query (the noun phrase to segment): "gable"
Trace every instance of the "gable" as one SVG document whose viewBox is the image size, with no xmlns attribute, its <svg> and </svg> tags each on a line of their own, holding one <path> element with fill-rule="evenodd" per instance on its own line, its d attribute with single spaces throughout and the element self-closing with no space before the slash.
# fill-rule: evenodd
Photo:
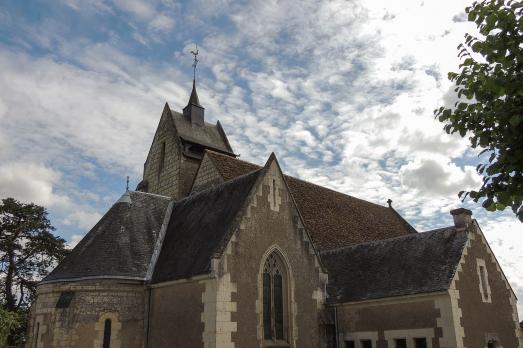
<svg viewBox="0 0 523 348">
<path fill-rule="evenodd" d="M 285 178 L 298 209 L 303 219 L 305 227 L 309 233 L 314 244 L 319 251 L 328 250 L 359 243 L 417 233 L 394 209 L 376 204 L 344 194 L 286 175 Z M 208 155 L 217 170 L 225 181 L 261 168 L 257 165 L 214 152 L 208 151 Z"/>
<path fill-rule="evenodd" d="M 522 338 L 518 325 L 517 300 L 513 290 L 483 234 L 477 222 L 473 220 L 465 227 L 468 232 L 469 238 L 464 250 L 450 287 L 451 297 L 458 309 L 459 320 L 460 324 L 459 333 L 466 347 L 474 347 L 484 344 L 484 332 L 494 332 L 491 324 L 495 322 L 498 326 L 495 331 L 502 346 L 514 347 L 518 345 L 518 340 Z"/>
<path fill-rule="evenodd" d="M 213 186 L 223 183 L 224 181 L 222 177 L 216 168 L 214 164 L 210 158 L 207 151 L 206 151 L 200 163 L 199 167 L 192 183 L 191 192 L 198 192 L 206 189 Z"/>
<path fill-rule="evenodd" d="M 144 166 L 143 179 L 141 183 L 137 185 L 137 190 L 147 192 L 163 195 L 175 198 L 179 198 L 180 192 L 180 179 L 179 166 L 181 149 L 181 145 L 174 126 L 168 104 L 166 103 Z"/>
</svg>

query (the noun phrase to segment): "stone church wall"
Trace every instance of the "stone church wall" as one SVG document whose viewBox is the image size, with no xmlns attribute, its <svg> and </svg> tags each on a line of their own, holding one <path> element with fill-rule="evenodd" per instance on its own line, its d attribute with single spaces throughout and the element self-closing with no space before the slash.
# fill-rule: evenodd
<svg viewBox="0 0 523 348">
<path fill-rule="evenodd" d="M 406 339 L 409 347 L 414 347 L 414 338 L 426 338 L 428 348 L 455 348 L 454 329 L 450 299 L 448 293 L 441 293 L 437 295 L 427 295 L 393 298 L 338 305 L 336 309 L 336 318 L 338 330 L 339 347 L 345 347 L 346 341 L 354 341 L 355 347 L 360 348 L 362 340 L 372 340 L 372 348 L 390 348 L 395 347 L 395 339 Z M 444 335 L 447 345 L 440 344 Z"/>
<path fill-rule="evenodd" d="M 145 289 L 143 285 L 131 282 L 112 280 L 98 280 L 96 281 L 81 281 L 75 282 L 43 284 L 38 286 L 37 299 L 31 310 L 28 334 L 29 338 L 26 347 L 51 348 L 68 348 L 72 347 L 85 348 L 102 347 L 104 324 L 106 319 L 110 319 L 112 323 L 111 348 L 131 348 L 143 346 L 144 324 L 143 326 Z M 63 292 L 75 292 L 67 308 L 57 308 L 57 302 Z"/>
<path fill-rule="evenodd" d="M 200 165 L 200 160 L 195 159 L 187 157 L 182 155 L 181 158 L 181 165 L 180 184 L 179 193 L 181 196 L 181 198 L 188 196 L 190 193 L 192 185 Z"/>
<path fill-rule="evenodd" d="M 264 260 L 272 251 L 276 251 L 282 258 L 288 270 L 285 306 L 288 343 L 291 348 L 323 347 L 327 344 L 322 341 L 323 333 L 319 321 L 320 316 L 324 309 L 326 275 L 323 273 L 309 239 L 299 221 L 298 215 L 292 204 L 281 175 L 274 161 L 263 181 L 252 198 L 248 208 L 227 248 L 219 266 L 220 282 L 218 286 L 219 298 L 230 299 L 230 303 L 226 306 L 229 310 L 217 315 L 227 322 L 221 325 L 221 331 L 228 333 L 220 338 L 222 342 L 220 347 L 265 347 L 274 342 L 265 342 L 263 336 L 262 297 L 262 287 L 261 283 Z"/>
<path fill-rule="evenodd" d="M 460 319 L 460 324 L 457 329 L 463 337 L 464 348 L 486 347 L 488 339 L 495 339 L 500 347 L 507 348 L 511 347 L 516 348 L 522 346 L 518 339 L 521 335 L 519 328 L 515 297 L 483 235 L 479 232 L 479 227 L 474 224 L 471 228 L 473 232 L 469 234 L 469 242 L 462 257 L 454 283 L 450 288 L 455 289 L 454 294 L 455 301 L 459 309 Z M 481 284 L 480 266 L 484 267 L 483 274 L 485 284 Z"/>
<path fill-rule="evenodd" d="M 202 334 L 204 329 L 202 319 L 203 307 L 202 296 L 205 286 L 195 281 L 191 282 L 178 282 L 151 288 L 151 293 L 149 331 L 149 347 L 169 347 L 204 348 Z"/>
<path fill-rule="evenodd" d="M 144 166 L 144 175 L 143 179 L 147 181 L 147 192 L 158 194 L 175 198 L 180 198 L 180 163 L 181 153 L 179 141 L 175 134 L 174 122 L 171 115 L 170 111 L 166 108 L 163 113 L 153 140 L 147 160 Z"/>
<path fill-rule="evenodd" d="M 200 167 L 194 180 L 192 187 L 192 191 L 195 192 L 201 191 L 215 185 L 221 184 L 224 181 L 215 167 L 211 159 L 205 154 L 201 162 Z"/>
</svg>

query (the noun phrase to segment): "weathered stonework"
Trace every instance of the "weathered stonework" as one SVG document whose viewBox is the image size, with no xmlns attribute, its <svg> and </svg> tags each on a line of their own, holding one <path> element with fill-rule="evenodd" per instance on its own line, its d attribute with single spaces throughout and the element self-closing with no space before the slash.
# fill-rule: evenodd
<svg viewBox="0 0 523 348">
<path fill-rule="evenodd" d="M 489 336 L 497 341 L 498 346 L 509 347 L 521 347 L 521 329 L 520 331 L 514 294 L 496 259 L 475 220 L 469 227 L 469 240 L 467 244 L 451 287 L 459 319 L 457 326 L 458 337 L 458 347 L 470 348 L 479 347 L 486 347 Z M 482 289 L 478 272 L 478 260 L 484 260 L 485 271 L 488 276 L 488 290 L 490 294 L 487 301 Z M 463 340 L 459 340 L 460 335 Z"/>
<path fill-rule="evenodd" d="M 215 185 L 223 182 L 223 180 L 209 156 L 205 154 L 202 160 L 192 186 L 192 191 L 197 192 L 208 188 Z"/>
<path fill-rule="evenodd" d="M 27 347 L 34 347 L 36 330 L 39 336 L 37 347 L 54 347 L 58 348 L 83 347 L 100 347 L 97 343 L 100 338 L 100 321 L 104 315 L 114 319 L 112 328 L 111 347 L 141 347 L 143 342 L 143 320 L 145 292 L 145 287 L 141 284 L 116 280 L 99 280 L 93 281 L 88 280 L 75 282 L 42 284 L 38 287 L 37 300 L 32 309 L 32 320 L 29 324 Z M 74 291 L 74 297 L 67 308 L 56 308 L 57 301 L 63 291 Z"/>
<path fill-rule="evenodd" d="M 441 323 L 438 319 L 441 314 L 437 304 L 448 301 L 448 295 L 444 292 L 437 294 L 429 295 L 407 296 L 342 304 L 337 306 L 337 322 L 340 347 L 343 347 L 344 341 L 351 340 L 371 339 L 375 348 L 381 348 L 394 347 L 389 343 L 395 338 L 413 338 L 415 334 L 425 333 L 422 337 L 427 337 L 429 347 L 436 348 L 455 348 L 455 343 L 444 346 L 440 345 L 439 339 L 447 329 L 440 327 Z"/>
<path fill-rule="evenodd" d="M 181 189 L 180 176 L 181 168 L 180 164 L 181 158 L 181 145 L 178 139 L 172 118 L 171 112 L 166 104 L 163 112 L 144 166 L 144 172 L 143 179 L 147 184 L 147 192 L 153 193 L 175 198 L 181 198 Z"/>
<path fill-rule="evenodd" d="M 101 347 L 103 344 L 105 325 L 105 320 L 111 320 L 111 330 L 110 347 L 119 348 L 121 347 L 120 333 L 121 331 L 122 325 L 120 321 L 118 312 L 105 312 L 100 314 L 99 320 L 95 323 L 95 334 L 94 347 Z"/>
<path fill-rule="evenodd" d="M 235 347 L 265 347 L 267 343 L 262 339 L 261 270 L 267 256 L 276 249 L 286 265 L 288 286 L 286 290 L 288 343 L 290 347 L 323 347 L 326 343 L 322 343 L 318 317 L 323 308 L 323 300 L 325 296 L 325 275 L 305 231 L 299 223 L 299 217 L 275 160 L 270 163 L 264 176 L 249 200 L 234 236 L 227 247 L 227 251 L 220 263 L 222 272 L 230 274 L 230 279 L 236 290 L 231 297 L 236 304 L 236 311 L 231 313 L 231 322 L 236 323 L 236 331 L 232 333 L 232 341 Z M 308 279 L 297 286 L 297 275 L 307 275 Z"/>
<path fill-rule="evenodd" d="M 148 347 L 169 347 L 204 348 L 203 338 L 204 326 L 201 319 L 204 311 L 204 306 L 202 302 L 202 297 L 206 287 L 205 283 L 200 283 L 199 279 L 175 281 L 169 284 L 160 284 L 160 286 L 153 286 L 151 289 L 150 310 L 148 316 L 149 320 Z M 213 281 L 211 278 L 207 281 Z"/>
<path fill-rule="evenodd" d="M 456 300 L 453 300 L 450 292 L 448 296 L 441 296 L 435 299 L 434 303 L 436 308 L 439 312 L 439 316 L 436 318 L 437 328 L 441 333 L 439 340 L 439 344 L 440 348 L 450 348 L 459 347 L 458 341 L 456 336 L 457 332 L 455 323 L 458 318 L 457 311 L 455 310 L 455 306 Z"/>
</svg>

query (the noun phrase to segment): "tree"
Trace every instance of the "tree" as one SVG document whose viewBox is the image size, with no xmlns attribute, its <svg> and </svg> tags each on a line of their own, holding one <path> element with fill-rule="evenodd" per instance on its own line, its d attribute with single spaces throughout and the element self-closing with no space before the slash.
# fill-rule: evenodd
<svg viewBox="0 0 523 348">
<path fill-rule="evenodd" d="M 7 344 L 8 337 L 10 334 L 21 326 L 20 319 L 20 315 L 15 312 L 10 312 L 0 307 L 0 347 L 5 347 Z"/>
<path fill-rule="evenodd" d="M 434 111 L 436 117 L 447 125 L 443 127 L 447 133 L 459 133 L 462 137 L 469 136 L 473 148 L 483 148 L 480 154 L 482 161 L 476 168 L 478 173 L 483 176 L 483 183 L 478 191 L 460 192 L 459 195 L 463 200 L 470 196 L 475 202 L 482 201 L 482 206 L 490 211 L 503 210 L 509 206 L 523 223 L 523 29 L 523 3 L 500 0 L 486 0 L 481 2 L 474 2 L 471 7 L 467 7 L 468 20 L 474 22 L 479 30 L 479 36 L 465 34 L 465 43 L 458 46 L 458 56 L 461 60 L 460 73 L 450 72 L 447 77 L 456 85 L 455 89 L 458 99 L 453 108 L 442 107 Z"/>
<path fill-rule="evenodd" d="M 66 256 L 65 240 L 56 236 L 51 233 L 54 229 L 47 217 L 47 212 L 45 208 L 34 204 L 24 204 L 12 198 L 7 198 L 1 200 L 0 209 L 0 303 L 2 308 L 8 312 L 15 313 L 24 317 L 35 294 L 37 281 L 46 275 L 56 264 Z M 22 322 L 21 328 L 26 327 Z"/>
</svg>

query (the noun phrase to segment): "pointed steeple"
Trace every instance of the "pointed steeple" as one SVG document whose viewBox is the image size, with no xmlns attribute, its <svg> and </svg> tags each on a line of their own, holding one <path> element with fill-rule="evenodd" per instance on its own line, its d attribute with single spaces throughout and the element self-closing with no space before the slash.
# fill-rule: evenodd
<svg viewBox="0 0 523 348">
<path fill-rule="evenodd" d="M 190 51 L 194 55 L 193 72 L 193 85 L 192 90 L 189 101 L 187 105 L 183 110 L 183 115 L 193 124 L 201 126 L 205 125 L 204 118 L 204 108 L 200 104 L 198 96 L 196 90 L 195 82 L 196 78 L 196 68 L 198 61 L 197 57 L 198 53 L 197 45 L 195 51 Z"/>
<path fill-rule="evenodd" d="M 193 78 L 193 85 L 192 90 L 188 104 L 189 105 L 193 104 L 194 105 L 199 106 L 201 107 L 197 93 L 195 85 L 195 81 Z"/>
</svg>

